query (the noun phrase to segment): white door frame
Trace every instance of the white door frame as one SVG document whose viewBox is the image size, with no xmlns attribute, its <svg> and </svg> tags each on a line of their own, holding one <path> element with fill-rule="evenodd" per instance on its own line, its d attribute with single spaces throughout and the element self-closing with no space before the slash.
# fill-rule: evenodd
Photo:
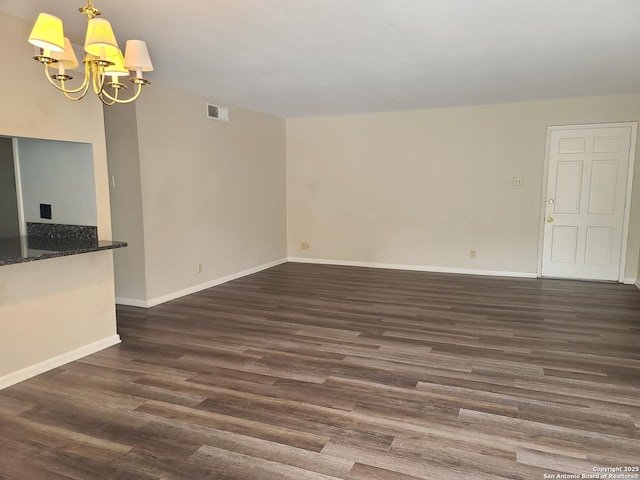
<svg viewBox="0 0 640 480">
<path fill-rule="evenodd" d="M 12 145 L 14 164 L 14 169 L 16 188 L 19 226 L 20 235 L 24 238 L 27 234 L 23 198 L 20 164 L 20 156 L 18 139 L 14 137 L 12 140 Z"/>
<path fill-rule="evenodd" d="M 622 243 L 618 279 L 619 282 L 624 283 L 624 277 L 628 243 L 628 238 L 634 167 L 636 148 L 637 122 L 623 122 L 619 123 L 611 123 L 553 126 L 548 126 L 546 130 L 545 153 L 542 186 L 542 196 L 541 200 L 537 276 L 542 278 L 543 251 L 547 193 L 548 178 L 550 155 L 551 133 L 557 131 L 584 129 L 615 128 L 631 128 L 631 138 L 625 197 L 625 201 L 623 222 Z"/>
</svg>

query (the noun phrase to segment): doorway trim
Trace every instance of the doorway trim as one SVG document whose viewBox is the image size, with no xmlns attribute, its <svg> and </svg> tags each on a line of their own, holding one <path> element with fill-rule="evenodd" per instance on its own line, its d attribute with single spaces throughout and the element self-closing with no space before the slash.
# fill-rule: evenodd
<svg viewBox="0 0 640 480">
<path fill-rule="evenodd" d="M 624 277 L 628 245 L 628 239 L 633 180 L 635 158 L 636 154 L 637 130 L 638 126 L 638 122 L 618 122 L 616 123 L 584 124 L 549 126 L 546 129 L 545 154 L 542 181 L 542 193 L 540 209 L 540 216 L 537 277 L 542 278 L 542 272 L 544 237 L 546 202 L 550 156 L 551 136 L 552 132 L 559 131 L 581 129 L 616 128 L 631 128 L 631 137 L 625 197 L 625 203 L 623 215 L 623 221 L 622 244 L 618 277 L 618 282 L 625 283 L 625 277 Z M 634 283 L 630 278 L 627 283 Z"/>
<path fill-rule="evenodd" d="M 12 145 L 14 165 L 14 173 L 15 177 L 18 211 L 19 228 L 21 237 L 25 238 L 27 234 L 24 208 L 21 176 L 19 148 L 19 143 L 17 138 L 12 138 Z"/>
</svg>

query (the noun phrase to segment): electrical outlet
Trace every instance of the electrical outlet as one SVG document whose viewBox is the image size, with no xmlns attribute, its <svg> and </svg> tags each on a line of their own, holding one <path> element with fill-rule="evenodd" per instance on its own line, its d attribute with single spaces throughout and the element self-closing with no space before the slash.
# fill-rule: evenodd
<svg viewBox="0 0 640 480">
<path fill-rule="evenodd" d="M 202 265 L 200 262 L 197 266 L 197 273 L 202 273 L 203 270 Z"/>
<path fill-rule="evenodd" d="M 300 246 L 301 250 L 309 250 L 310 248 L 310 244 L 307 242 L 301 242 Z"/>
<path fill-rule="evenodd" d="M 523 177 L 513 177 L 513 186 L 523 186 Z"/>
<path fill-rule="evenodd" d="M 475 249 L 471 249 L 473 250 L 470 250 L 470 259 L 476 259 L 477 255 L 477 251 Z"/>
</svg>

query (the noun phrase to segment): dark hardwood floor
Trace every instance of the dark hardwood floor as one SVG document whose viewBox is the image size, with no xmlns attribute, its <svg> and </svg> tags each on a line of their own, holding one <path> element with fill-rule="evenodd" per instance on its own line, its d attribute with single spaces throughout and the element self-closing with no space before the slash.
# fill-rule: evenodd
<svg viewBox="0 0 640 480">
<path fill-rule="evenodd" d="M 288 263 L 148 310 L 119 306 L 118 327 L 123 343 L 0 392 L 0 479 L 155 479 L 280 480 L 541 479 L 560 474 L 594 474 L 594 467 L 635 467 L 640 466 L 640 291 L 632 286 L 565 281 L 478 277 Z"/>
</svg>

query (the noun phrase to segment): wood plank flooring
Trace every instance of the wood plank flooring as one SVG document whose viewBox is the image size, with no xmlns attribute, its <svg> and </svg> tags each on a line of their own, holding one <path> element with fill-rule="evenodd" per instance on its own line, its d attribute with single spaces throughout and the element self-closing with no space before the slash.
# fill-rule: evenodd
<svg viewBox="0 0 640 480">
<path fill-rule="evenodd" d="M 148 310 L 119 306 L 117 327 L 124 343 L 0 391 L 0 479 L 141 479 L 294 480 L 541 479 L 560 474 L 594 474 L 594 467 L 640 466 L 640 291 L 632 286 L 554 280 L 494 278 L 288 263 Z"/>
</svg>

